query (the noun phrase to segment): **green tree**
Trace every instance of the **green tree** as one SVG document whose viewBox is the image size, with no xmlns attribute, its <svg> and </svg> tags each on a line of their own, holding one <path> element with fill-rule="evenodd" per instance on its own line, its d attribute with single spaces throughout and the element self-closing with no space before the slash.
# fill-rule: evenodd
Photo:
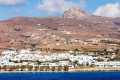
<svg viewBox="0 0 120 80">
<path fill-rule="evenodd" d="M 40 66 L 40 71 L 44 71 L 44 66 Z"/>
<path fill-rule="evenodd" d="M 113 58 L 113 61 L 120 61 L 120 57 L 118 56 L 117 56 Z"/>
<path fill-rule="evenodd" d="M 88 66 L 90 67 L 94 67 L 94 65 L 92 64 L 90 65 Z"/>
<path fill-rule="evenodd" d="M 36 62 L 37 62 L 39 66 L 42 62 L 37 60 Z"/>
<path fill-rule="evenodd" d="M 34 71 L 38 71 L 39 67 L 37 66 L 36 65 Z"/>
<path fill-rule="evenodd" d="M 107 52 L 106 50 L 104 54 L 106 55 L 106 58 L 109 53 L 108 50 Z"/>
<path fill-rule="evenodd" d="M 73 64 L 75 68 L 78 66 L 78 61 L 74 61 Z"/>
<path fill-rule="evenodd" d="M 68 71 L 69 70 L 69 66 L 68 65 L 64 65 L 64 71 Z"/>
<path fill-rule="evenodd" d="M 62 71 L 62 66 L 60 64 L 57 69 L 57 71 Z"/>
<path fill-rule="evenodd" d="M 60 61 L 56 59 L 56 60 L 51 61 L 54 62 L 52 63 L 58 62 Z"/>
<path fill-rule="evenodd" d="M 22 63 L 24 61 L 20 60 L 19 63 Z"/>
<path fill-rule="evenodd" d="M 76 56 L 76 54 L 74 53 L 70 53 L 70 55 Z"/>
<path fill-rule="evenodd" d="M 78 61 L 75 61 L 72 63 L 77 64 L 78 64 Z"/>
<path fill-rule="evenodd" d="M 28 67 L 28 68 L 30 72 L 33 68 L 33 66 L 31 65 L 29 66 Z"/>
<path fill-rule="evenodd" d="M 8 69 L 7 65 L 5 65 L 1 68 L 5 71 Z"/>
<path fill-rule="evenodd" d="M 46 66 L 46 71 L 49 71 L 50 69 L 50 67 L 48 66 Z"/>
<path fill-rule="evenodd" d="M 120 49 L 116 49 L 115 52 L 117 55 L 120 51 Z"/>
<path fill-rule="evenodd" d="M 8 69 L 9 67 L 9 71 L 13 71 L 15 68 L 15 66 L 9 66 Z"/>
<path fill-rule="evenodd" d="M 52 66 L 52 71 L 55 71 L 56 70 L 55 66 Z"/>
<path fill-rule="evenodd" d="M 83 67 L 84 65 L 83 64 L 79 64 L 79 67 Z"/>
<path fill-rule="evenodd" d="M 89 66 L 89 62 L 88 63 L 87 61 L 86 66 Z"/>
<path fill-rule="evenodd" d="M 23 65 L 21 66 L 20 67 L 21 71 L 25 70 L 25 66 Z"/>
<path fill-rule="evenodd" d="M 0 66 L 0 71 L 2 68 L 0 64 Z"/>
<path fill-rule="evenodd" d="M 18 64 L 16 67 L 15 65 L 15 69 L 18 71 L 20 67 Z"/>
<path fill-rule="evenodd" d="M 97 58 L 97 61 L 100 62 L 105 61 L 101 58 Z"/>
</svg>

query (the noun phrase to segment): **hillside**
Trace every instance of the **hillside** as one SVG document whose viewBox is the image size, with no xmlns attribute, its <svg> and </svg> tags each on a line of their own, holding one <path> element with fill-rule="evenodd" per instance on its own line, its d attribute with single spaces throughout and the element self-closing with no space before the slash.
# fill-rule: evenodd
<svg viewBox="0 0 120 80">
<path fill-rule="evenodd" d="M 3 21 L 0 22 L 0 49 L 1 51 L 13 48 L 18 49 L 22 49 L 35 47 L 37 48 L 50 46 L 58 44 L 62 44 L 63 45 L 73 40 L 77 40 L 96 39 L 107 38 L 116 39 L 120 40 L 120 19 L 118 18 L 114 18 L 100 17 L 87 14 L 87 13 L 76 8 L 72 8 L 64 13 L 63 17 L 31 17 L 33 18 L 25 17 L 17 17 Z"/>
</svg>

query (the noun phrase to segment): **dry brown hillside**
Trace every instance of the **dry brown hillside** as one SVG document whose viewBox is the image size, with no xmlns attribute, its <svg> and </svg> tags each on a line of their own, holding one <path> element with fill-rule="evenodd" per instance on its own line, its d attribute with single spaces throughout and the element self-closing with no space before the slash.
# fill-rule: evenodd
<svg viewBox="0 0 120 80">
<path fill-rule="evenodd" d="M 81 40 L 92 39 L 107 38 L 116 39 L 120 39 L 120 19 L 118 18 L 111 18 L 101 17 L 90 15 L 86 13 L 85 12 L 75 8 L 73 8 L 70 10 L 65 12 L 63 18 L 59 17 L 31 17 L 33 18 L 25 17 L 16 17 L 8 20 L 2 21 L 0 23 L 0 50 L 5 50 L 13 48 L 18 49 L 32 48 L 34 46 L 38 48 L 43 47 L 51 46 L 57 43 L 63 44 L 65 42 L 69 42 L 72 40 Z"/>
</svg>

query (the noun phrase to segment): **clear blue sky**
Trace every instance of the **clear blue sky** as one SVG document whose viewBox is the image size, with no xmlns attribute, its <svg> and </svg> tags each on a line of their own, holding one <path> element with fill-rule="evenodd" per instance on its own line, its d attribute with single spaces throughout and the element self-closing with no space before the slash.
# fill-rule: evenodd
<svg viewBox="0 0 120 80">
<path fill-rule="evenodd" d="M 10 3 L 8 2 L 12 0 L 10 0 L 0 0 L 0 20 L 4 20 L 14 17 L 24 16 L 27 17 L 41 17 L 56 16 L 61 17 L 63 13 L 64 12 L 59 12 L 59 10 L 51 11 L 47 11 L 47 8 L 50 9 L 47 7 L 46 6 L 47 3 L 49 5 L 47 2 L 46 4 L 44 2 L 46 1 L 48 1 L 48 0 L 45 0 L 44 1 L 43 3 L 43 0 L 22 0 L 24 2 L 20 2 L 20 0 L 13 0 L 14 1 L 19 1 L 17 2 L 12 2 L 14 3 L 10 2 Z M 82 1 L 86 3 L 84 5 L 83 3 L 84 8 L 81 9 L 84 10 L 88 13 L 91 14 L 99 7 L 110 3 L 112 4 L 119 3 L 120 1 L 120 0 L 81 0 Z M 62 1 L 61 3 L 60 5 L 58 4 L 56 4 L 57 2 L 59 3 L 59 1 L 61 1 L 61 0 L 49 0 L 50 1 L 51 1 L 51 4 L 54 4 L 54 7 L 57 7 L 57 9 L 59 9 L 66 8 L 66 4 L 68 8 L 67 2 L 69 4 L 68 2 L 70 2 L 75 6 L 77 3 L 80 3 L 80 5 L 82 5 L 82 3 L 79 2 L 81 1 L 79 0 L 62 0 L 63 1 L 65 2 L 65 5 L 64 6 L 62 5 L 61 5 L 63 3 Z M 39 6 L 39 8 L 37 8 L 37 5 L 43 5 L 43 7 Z M 60 7 L 63 6 L 63 7 L 61 8 L 59 8 Z M 71 5 L 70 7 L 72 7 Z"/>
</svg>

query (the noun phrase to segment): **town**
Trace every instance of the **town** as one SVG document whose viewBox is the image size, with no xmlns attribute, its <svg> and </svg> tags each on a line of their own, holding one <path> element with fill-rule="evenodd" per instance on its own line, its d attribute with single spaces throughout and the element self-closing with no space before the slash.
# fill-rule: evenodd
<svg viewBox="0 0 120 80">
<path fill-rule="evenodd" d="M 1 53 L 0 60 L 0 67 L 1 71 L 15 71 L 13 70 L 20 71 L 26 71 L 24 70 L 30 71 L 34 70 L 35 71 L 53 71 L 68 71 L 72 69 L 82 69 L 87 67 L 100 68 L 120 68 L 120 59 L 116 55 L 119 51 L 119 49 L 114 50 L 114 51 L 111 49 L 106 50 L 101 53 L 101 55 L 98 55 L 99 54 L 94 52 L 93 55 L 91 55 L 81 54 L 81 51 L 77 50 L 78 51 L 68 51 L 67 53 L 53 54 L 49 55 L 45 55 L 35 54 L 38 52 L 32 51 L 30 50 L 32 49 L 22 49 L 20 50 L 16 50 L 18 51 L 12 50 L 8 50 Z M 104 56 L 100 56 L 102 55 L 106 55 Z M 111 55 L 110 57 L 108 56 Z"/>
</svg>

